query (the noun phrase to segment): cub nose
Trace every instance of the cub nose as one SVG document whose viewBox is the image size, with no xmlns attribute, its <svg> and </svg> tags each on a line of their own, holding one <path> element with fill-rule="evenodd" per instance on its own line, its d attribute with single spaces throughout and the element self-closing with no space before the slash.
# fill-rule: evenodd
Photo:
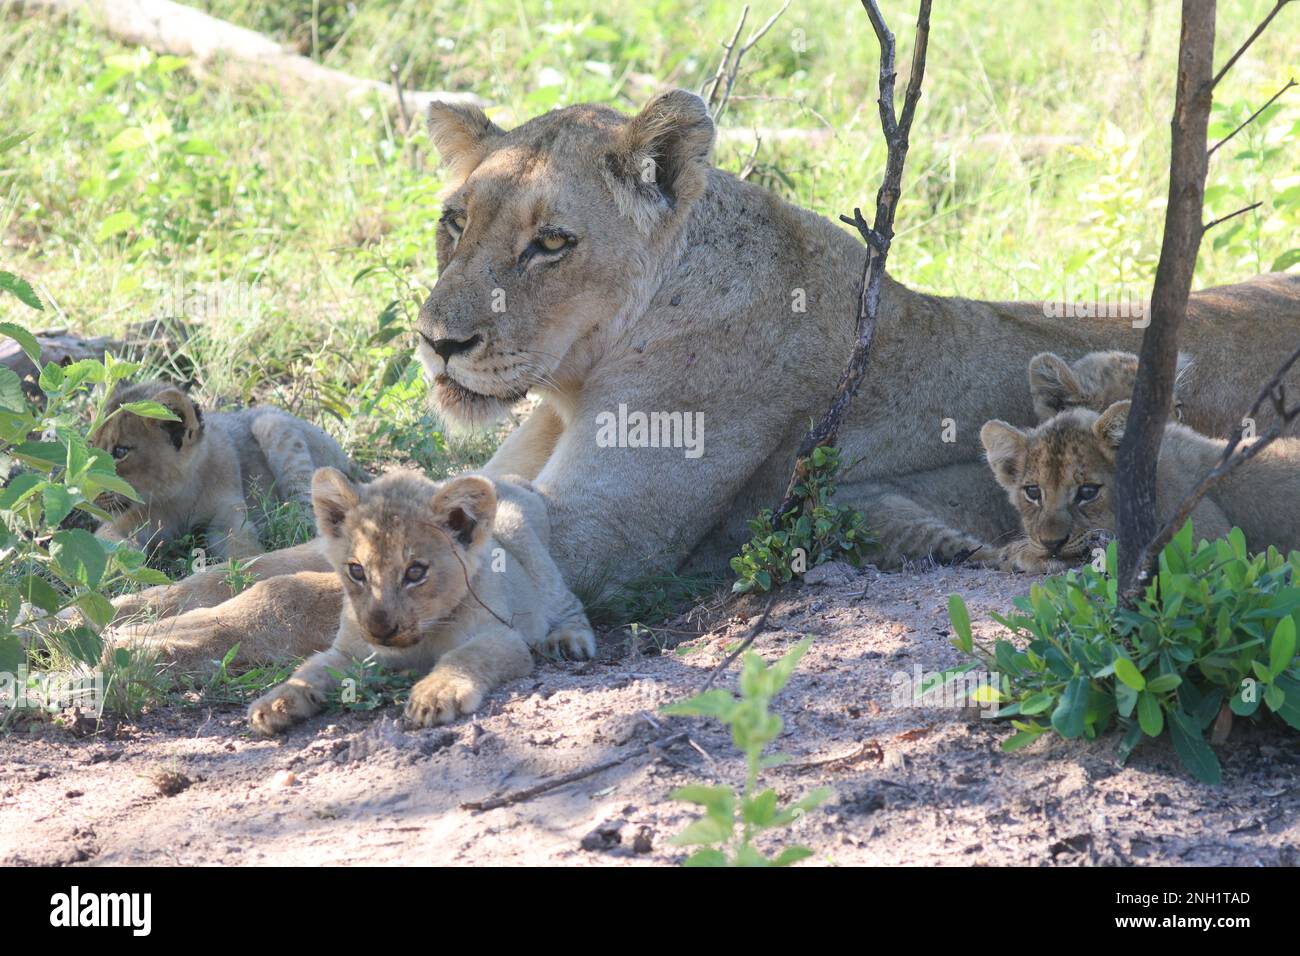
<svg viewBox="0 0 1300 956">
<path fill-rule="evenodd" d="M 396 633 L 398 629 L 397 625 L 392 621 L 387 612 L 380 608 L 369 613 L 367 621 L 367 628 L 371 636 L 381 644 L 386 644 Z"/>
<path fill-rule="evenodd" d="M 467 339 L 458 340 L 449 338 L 431 339 L 424 335 L 425 340 L 435 352 L 446 362 L 453 356 L 473 349 L 482 341 L 482 337 L 477 334 Z"/>
<path fill-rule="evenodd" d="M 1062 547 L 1069 541 L 1069 535 L 1053 540 L 1044 541 L 1044 545 L 1050 555 L 1056 556 Z"/>
</svg>

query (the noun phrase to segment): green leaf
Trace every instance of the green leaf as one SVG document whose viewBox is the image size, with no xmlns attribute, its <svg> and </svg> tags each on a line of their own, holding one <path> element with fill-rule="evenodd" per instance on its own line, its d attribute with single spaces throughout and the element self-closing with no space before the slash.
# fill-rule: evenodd
<svg viewBox="0 0 1300 956">
<path fill-rule="evenodd" d="M 72 510 L 75 504 L 75 499 L 62 485 L 49 484 L 43 490 L 43 503 L 45 515 L 45 520 L 48 526 L 53 528 L 59 526 Z"/>
<path fill-rule="evenodd" d="M 1158 698 L 1150 690 L 1139 693 L 1137 709 L 1139 723 L 1143 732 L 1149 736 L 1154 738 L 1160 735 L 1164 727 L 1163 711 Z"/>
<path fill-rule="evenodd" d="M 124 232 L 136 226 L 139 221 L 138 217 L 135 213 L 128 211 L 120 211 L 107 217 L 100 225 L 95 236 L 95 241 L 100 242 Z"/>
<path fill-rule="evenodd" d="M 149 419 L 180 421 L 179 416 L 171 409 L 157 401 L 139 401 L 123 403 L 120 407 L 125 411 Z"/>
<path fill-rule="evenodd" d="M 777 795 L 774 789 L 768 788 L 747 800 L 742 804 L 742 819 L 746 822 L 757 827 L 768 827 L 776 817 L 777 807 Z"/>
<path fill-rule="evenodd" d="M 775 696 L 786 684 L 801 658 L 811 645 L 813 638 L 809 636 L 803 639 L 774 664 L 769 668 L 768 687 L 769 695 Z"/>
<path fill-rule="evenodd" d="M 15 673 L 22 667 L 26 660 L 26 652 L 20 639 L 14 634 L 0 634 L 0 671 Z"/>
<path fill-rule="evenodd" d="M 104 628 L 112 621 L 115 611 L 111 602 L 103 595 L 96 591 L 87 591 L 80 596 L 76 603 L 89 620 L 98 628 Z"/>
<path fill-rule="evenodd" d="M 65 577 L 88 588 L 97 587 L 107 566 L 107 556 L 102 542 L 83 528 L 55 532 L 50 545 L 50 554 L 58 571 Z"/>
<path fill-rule="evenodd" d="M 1089 679 L 1083 676 L 1078 676 L 1071 679 L 1067 684 L 1060 701 L 1051 718 L 1052 725 L 1061 736 L 1067 739 L 1077 738 L 1083 734 L 1086 725 Z"/>
<path fill-rule="evenodd" d="M 1146 689 L 1154 694 L 1163 693 L 1174 689 L 1178 687 L 1182 684 L 1182 678 L 1178 674 L 1170 673 L 1166 673 L 1156 677 L 1146 683 Z"/>
<path fill-rule="evenodd" d="M 952 642 L 955 647 L 968 654 L 973 653 L 973 639 L 968 610 L 962 598 L 956 594 L 951 594 L 948 601 L 948 612 L 955 636 Z"/>
<path fill-rule="evenodd" d="M 1170 713 L 1171 718 L 1169 726 L 1172 740 L 1176 751 L 1183 762 L 1197 779 L 1205 783 L 1214 784 L 1220 783 L 1222 778 L 1221 766 L 1215 754 L 1203 738 L 1200 730 L 1192 719 L 1180 710 L 1175 710 Z"/>
<path fill-rule="evenodd" d="M 688 825 L 683 831 L 672 838 L 671 842 L 681 846 L 714 844 L 728 842 L 731 838 L 733 827 L 728 827 L 713 817 L 705 816 Z"/>
<path fill-rule="evenodd" d="M 0 269 L 0 291 L 6 291 L 14 295 L 25 304 L 35 310 L 42 311 L 43 307 L 41 301 L 28 281 L 12 273 Z"/>
<path fill-rule="evenodd" d="M 1277 678 L 1291 663 L 1296 653 L 1296 628 L 1294 618 L 1288 616 L 1281 619 L 1275 628 L 1270 646 L 1269 667 L 1272 677 Z"/>
<path fill-rule="evenodd" d="M 1271 272 L 1283 272 L 1300 261 L 1300 247 L 1286 251 L 1276 258 L 1268 270 Z"/>
<path fill-rule="evenodd" d="M 782 867 L 789 866 L 802 860 L 812 857 L 815 853 L 810 849 L 803 846 L 792 846 L 784 849 L 772 860 L 770 865 L 774 867 Z"/>
<path fill-rule="evenodd" d="M 62 607 L 63 599 L 57 590 L 42 578 L 36 575 L 27 575 L 18 583 L 18 589 L 22 600 L 48 613 L 55 613 Z"/>
<path fill-rule="evenodd" d="M 1117 678 L 1134 690 L 1141 691 L 1146 688 L 1146 680 L 1134 664 L 1126 658 L 1120 657 L 1114 661 L 1115 673 Z"/>
<path fill-rule="evenodd" d="M 704 692 L 686 700 L 670 704 L 661 708 L 660 712 L 668 716 L 685 716 L 712 717 L 723 720 L 730 716 L 736 705 L 735 699 L 730 692 L 719 689 Z"/>
<path fill-rule="evenodd" d="M 722 851 L 714 849 L 702 849 L 697 851 L 686 860 L 683 865 L 689 867 L 725 867 L 729 864 L 727 858 Z"/>
<path fill-rule="evenodd" d="M 20 377 L 8 367 L 0 366 L 0 407 L 19 413 L 26 412 L 28 408 L 27 398 L 23 390 Z"/>
<path fill-rule="evenodd" d="M 0 322 L 0 335 L 5 335 L 17 341 L 20 346 L 35 366 L 39 369 L 41 364 L 41 348 L 38 341 L 33 334 L 23 327 L 13 323 L 5 322 Z M 36 306 L 39 308 L 39 301 Z"/>
<path fill-rule="evenodd" d="M 63 633 L 59 637 L 59 641 L 69 654 L 78 660 L 88 665 L 95 666 L 99 664 L 103 651 L 103 642 L 99 635 L 89 628 L 84 626 L 79 626 Z"/>
</svg>

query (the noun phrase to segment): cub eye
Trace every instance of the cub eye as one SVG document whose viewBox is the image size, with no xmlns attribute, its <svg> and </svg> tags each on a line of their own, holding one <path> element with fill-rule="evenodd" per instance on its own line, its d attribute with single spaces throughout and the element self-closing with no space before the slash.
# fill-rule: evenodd
<svg viewBox="0 0 1300 956">
<path fill-rule="evenodd" d="M 1086 502 L 1094 500 L 1098 495 L 1101 486 L 1094 484 L 1086 484 L 1080 486 L 1076 493 L 1076 500 L 1080 502 Z"/>
<path fill-rule="evenodd" d="M 1037 502 L 1041 500 L 1041 491 L 1038 485 L 1027 485 L 1022 489 L 1025 498 L 1031 502 Z"/>
<path fill-rule="evenodd" d="M 131 446 L 117 445 L 111 449 L 111 454 L 114 459 L 120 461 L 127 457 L 131 450 Z"/>
<path fill-rule="evenodd" d="M 422 563 L 416 562 L 407 567 L 404 577 L 407 584 L 418 584 L 426 579 L 428 571 L 428 566 Z"/>
<path fill-rule="evenodd" d="M 359 583 L 363 583 L 366 579 L 366 575 L 364 567 L 358 563 L 353 562 L 348 564 L 348 572 L 351 579 Z"/>
</svg>

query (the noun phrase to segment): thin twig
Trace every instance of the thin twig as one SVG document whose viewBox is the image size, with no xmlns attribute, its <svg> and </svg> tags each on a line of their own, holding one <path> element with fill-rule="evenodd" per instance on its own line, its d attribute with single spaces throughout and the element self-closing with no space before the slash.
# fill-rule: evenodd
<svg viewBox="0 0 1300 956">
<path fill-rule="evenodd" d="M 1208 151 L 1208 155 L 1212 156 L 1217 150 L 1228 142 L 1253 121 L 1279 98 L 1297 84 L 1294 78 L 1290 78 L 1285 86 L 1283 87 L 1258 109 L 1226 136 L 1211 147 Z"/>
<path fill-rule="evenodd" d="M 504 619 L 481 599 L 473 587 L 468 574 L 468 569 L 449 535 L 440 528 L 433 526 L 434 530 L 438 532 L 447 542 L 449 549 L 460 565 L 462 570 L 466 587 L 469 593 L 479 605 L 506 627 L 511 628 L 515 625 Z"/>
<path fill-rule="evenodd" d="M 1236 62 L 1263 32 L 1271 21 L 1290 0 L 1277 0 L 1276 4 L 1237 51 L 1233 54 L 1214 77 L 1210 84 L 1211 90 L 1216 86 Z"/>
<path fill-rule="evenodd" d="M 479 812 L 500 808 L 526 801 L 572 783 L 585 779 L 622 764 L 638 756 L 670 747 L 688 740 L 688 734 L 680 732 L 659 738 L 636 750 L 616 758 L 611 758 L 600 763 L 551 778 L 533 786 L 481 801 L 472 801 L 460 804 L 461 809 Z"/>
<path fill-rule="evenodd" d="M 716 124 L 729 104 L 743 58 L 768 32 L 789 7 L 791 0 L 786 0 L 781 8 L 747 38 L 743 44 L 737 46 L 738 41 L 749 11 L 749 6 L 745 5 L 735 31 L 730 42 L 724 45 L 724 55 L 708 89 L 706 101 L 712 118 Z"/>
<path fill-rule="evenodd" d="M 1262 200 L 1241 208 L 1227 215 L 1214 220 L 1202 226 L 1202 233 L 1206 232 L 1218 225 L 1229 220 L 1259 207 L 1262 205 Z"/>
<path fill-rule="evenodd" d="M 732 663 L 746 650 L 751 646 L 754 640 L 766 627 L 769 615 L 775 600 L 774 594 L 769 599 L 760 616 L 740 645 L 718 665 L 713 670 L 701 688 L 701 692 L 709 689 L 720 674 L 727 670 Z"/>
</svg>

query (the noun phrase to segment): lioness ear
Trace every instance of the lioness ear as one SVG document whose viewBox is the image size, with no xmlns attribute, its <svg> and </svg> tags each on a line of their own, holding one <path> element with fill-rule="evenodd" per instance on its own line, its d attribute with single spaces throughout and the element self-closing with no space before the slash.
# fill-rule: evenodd
<svg viewBox="0 0 1300 956">
<path fill-rule="evenodd" d="M 1023 463 L 1028 439 L 1024 433 L 1005 422 L 1000 420 L 992 420 L 985 423 L 980 432 L 980 439 L 986 451 L 987 460 L 998 482 L 1007 487 L 1015 486 L 1023 470 Z"/>
<path fill-rule="evenodd" d="M 453 538 L 463 546 L 468 547 L 484 539 L 491 531 L 497 507 L 497 497 L 494 485 L 487 479 L 480 476 L 471 475 L 449 480 L 431 499 L 431 508 L 437 521 L 450 532 Z"/>
<path fill-rule="evenodd" d="M 360 499 L 355 487 L 343 473 L 333 467 L 321 467 L 314 472 L 311 485 L 311 497 L 318 530 L 323 536 L 338 538 L 343 521 Z"/>
<path fill-rule="evenodd" d="M 693 93 L 679 89 L 665 92 L 651 100 L 638 115 L 629 120 L 617 134 L 614 146 L 606 157 L 606 168 L 621 212 L 634 220 L 640 229 L 648 233 L 660 216 L 684 208 L 701 196 L 706 188 L 715 128 L 704 101 Z"/>
<path fill-rule="evenodd" d="M 1131 401 L 1125 400 L 1113 404 L 1105 410 L 1093 425 L 1092 430 L 1095 436 L 1100 440 L 1107 449 L 1117 449 L 1123 437 L 1131 405 Z"/>
<path fill-rule="evenodd" d="M 1029 365 L 1029 383 L 1035 411 L 1041 421 L 1046 420 L 1072 403 L 1077 404 L 1082 397 L 1082 388 L 1069 365 L 1056 354 L 1045 352 L 1034 356 Z"/>
<path fill-rule="evenodd" d="M 178 417 L 179 421 L 158 420 L 158 424 L 170 439 L 176 450 L 180 450 L 186 445 L 194 442 L 201 435 L 203 427 L 202 413 L 192 399 L 183 391 L 176 387 L 167 387 L 156 393 L 151 399 L 168 408 Z"/>
<path fill-rule="evenodd" d="M 490 147 L 490 140 L 504 135 L 504 131 L 490 121 L 482 110 L 472 105 L 460 105 L 437 101 L 429 103 L 427 114 L 427 127 L 432 142 L 457 185 L 464 181 L 483 159 Z"/>
</svg>

